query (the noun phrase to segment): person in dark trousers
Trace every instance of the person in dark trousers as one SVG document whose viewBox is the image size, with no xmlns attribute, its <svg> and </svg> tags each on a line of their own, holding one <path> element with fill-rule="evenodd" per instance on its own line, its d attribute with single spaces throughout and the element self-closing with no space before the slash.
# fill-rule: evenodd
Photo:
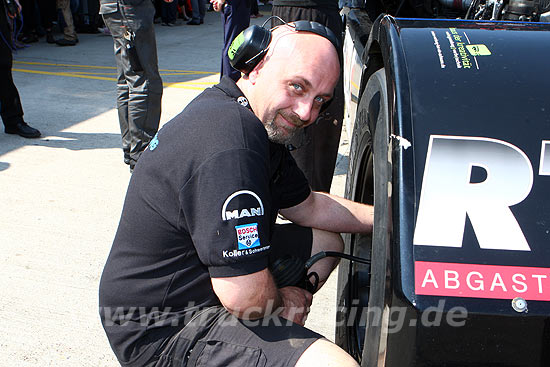
<svg viewBox="0 0 550 367">
<path fill-rule="evenodd" d="M 13 80 L 12 73 L 13 59 L 12 54 L 13 40 L 10 20 L 16 17 L 19 13 L 21 9 L 18 3 L 14 0 L 9 4 L 4 0 L 0 0 L 0 35 L 1 33 L 0 45 L 0 115 L 4 124 L 6 134 L 16 134 L 25 138 L 37 138 L 41 136 L 40 131 L 28 125 L 23 118 L 23 109 L 21 103 L 19 94 Z"/>
<path fill-rule="evenodd" d="M 63 30 L 63 38 L 58 39 L 54 42 L 60 46 L 75 46 L 79 42 L 75 28 L 71 9 L 70 4 L 70 0 L 57 0 L 57 8 L 61 10 L 62 15 L 65 22 L 65 26 Z"/>
<path fill-rule="evenodd" d="M 161 129 L 143 154 L 130 181 L 119 226 L 101 278 L 99 292 L 100 316 L 111 346 L 123 366 L 257 366 L 284 367 L 297 366 L 358 366 L 356 362 L 340 348 L 304 326 L 313 296 L 304 286 L 277 286 L 269 267 L 274 260 L 292 256 L 304 262 L 312 255 L 325 250 L 342 251 L 343 242 L 338 232 L 372 232 L 373 207 L 323 193 L 313 192 L 284 145 L 299 129 L 314 122 L 323 104 L 331 99 L 340 69 L 337 52 L 331 41 L 322 35 L 285 26 L 274 30 L 267 54 L 252 70 L 237 81 L 224 76 L 218 85 L 207 89 Z M 337 264 L 335 258 L 324 258 L 311 267 L 322 285 Z M 279 212 L 293 222 L 285 225 L 274 224 Z"/>
<path fill-rule="evenodd" d="M 132 171 L 142 153 L 158 130 L 161 112 L 161 101 L 163 90 L 162 82 L 158 69 L 156 41 L 153 23 L 155 9 L 151 0 L 101 0 L 100 7 L 100 13 L 113 38 L 118 77 L 117 86 L 117 106 L 122 139 L 122 147 L 124 155 L 124 162 L 129 165 Z"/>
<path fill-rule="evenodd" d="M 290 142 L 289 147 L 292 155 L 310 182 L 312 189 L 329 193 L 336 163 L 344 113 L 344 99 L 342 72 L 336 88 L 334 98 L 330 105 L 319 117 L 315 123 L 305 129 Z M 287 22 L 302 20 L 308 20 L 320 23 L 328 27 L 340 40 L 342 46 L 342 36 L 343 28 L 342 19 L 339 14 L 338 0 L 273 0 L 272 15 L 277 16 Z M 281 24 L 280 20 L 272 19 L 272 27 Z M 340 55 L 343 49 L 339 49 Z"/>
<path fill-rule="evenodd" d="M 177 0 L 163 0 L 161 6 L 161 17 L 163 26 L 171 26 L 176 25 L 178 14 L 178 5 Z"/>
<path fill-rule="evenodd" d="M 239 80 L 241 73 L 233 68 L 230 63 L 227 53 L 232 42 L 240 33 L 250 25 L 250 1 L 256 1 L 254 0 L 210 0 L 215 11 L 222 12 L 222 21 L 224 29 L 224 46 L 222 52 L 221 77 L 228 76 L 235 81 Z"/>
<path fill-rule="evenodd" d="M 38 28 L 39 20 L 41 25 L 46 34 L 46 41 L 49 43 L 56 43 L 52 32 L 53 22 L 56 18 L 57 11 L 56 6 L 56 0 L 21 0 L 20 3 L 22 7 L 23 19 L 23 26 L 21 42 L 28 43 L 37 42 L 39 39 Z M 37 16 L 37 6 L 39 11 L 39 19 Z"/>
<path fill-rule="evenodd" d="M 263 17 L 263 15 L 259 10 L 259 5 L 257 0 L 250 0 L 251 6 L 250 14 L 250 18 L 258 18 Z"/>
<path fill-rule="evenodd" d="M 204 0 L 191 0 L 192 14 L 192 19 L 187 22 L 188 25 L 199 25 L 204 23 L 204 19 L 206 12 L 206 5 Z"/>
</svg>

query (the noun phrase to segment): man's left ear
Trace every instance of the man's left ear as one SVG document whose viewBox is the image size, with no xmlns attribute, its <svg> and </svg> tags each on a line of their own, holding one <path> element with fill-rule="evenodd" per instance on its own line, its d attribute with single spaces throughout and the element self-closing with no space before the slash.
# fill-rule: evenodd
<svg viewBox="0 0 550 367">
<path fill-rule="evenodd" d="M 254 85 L 256 82 L 258 77 L 261 72 L 261 69 L 263 65 L 263 59 L 247 76 L 250 83 Z"/>
</svg>

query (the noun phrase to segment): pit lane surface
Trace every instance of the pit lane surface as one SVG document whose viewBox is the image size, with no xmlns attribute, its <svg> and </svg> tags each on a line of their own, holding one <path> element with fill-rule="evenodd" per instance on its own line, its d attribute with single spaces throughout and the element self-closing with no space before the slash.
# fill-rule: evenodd
<svg viewBox="0 0 550 367">
<path fill-rule="evenodd" d="M 100 275 L 116 230 L 130 173 L 122 160 L 115 93 L 115 67 L 112 38 L 101 35 L 79 34 L 80 43 L 73 47 L 59 47 L 42 41 L 16 53 L 13 75 L 20 94 L 27 123 L 41 130 L 43 137 L 35 141 L 0 133 L 0 277 L 2 284 L 0 302 L 0 365 L 21 366 L 118 366 L 101 326 L 97 309 L 97 289 Z M 219 13 L 208 13 L 203 26 L 156 27 L 159 64 L 164 84 L 161 124 L 165 123 L 178 113 L 203 89 L 217 83 L 222 42 L 222 29 Z M 325 286 L 315 297 L 313 307 L 306 325 L 333 340 L 334 330 L 336 278 L 334 273 Z M 344 132 L 332 191 L 343 196 L 347 157 L 347 136 Z M 265 18 L 252 22 L 260 25 Z M 260 7 L 266 15 L 269 9 Z"/>
</svg>

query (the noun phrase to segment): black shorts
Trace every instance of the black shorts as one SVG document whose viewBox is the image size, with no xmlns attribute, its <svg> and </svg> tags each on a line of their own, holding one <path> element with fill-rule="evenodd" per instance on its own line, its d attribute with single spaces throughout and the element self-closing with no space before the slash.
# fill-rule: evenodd
<svg viewBox="0 0 550 367">
<path fill-rule="evenodd" d="M 288 224 L 275 224 L 271 240 L 272 245 L 270 249 L 269 258 L 269 264 L 273 263 L 275 260 L 289 256 L 294 256 L 306 261 L 311 257 L 312 243 L 313 237 L 311 228 L 300 226 L 295 224 L 290 223 Z"/>
<path fill-rule="evenodd" d="M 186 366 L 233 367 L 294 366 L 301 355 L 311 344 L 323 336 L 306 328 L 278 317 L 271 316 L 258 320 L 240 320 L 231 314 L 221 306 L 214 306 L 197 313 L 182 330 L 165 341 L 150 366 L 162 367 L 169 366 Z M 288 255 L 300 256 L 304 261 L 310 257 L 312 245 L 312 229 L 291 224 L 277 225 L 272 240 L 270 259 Z"/>
</svg>

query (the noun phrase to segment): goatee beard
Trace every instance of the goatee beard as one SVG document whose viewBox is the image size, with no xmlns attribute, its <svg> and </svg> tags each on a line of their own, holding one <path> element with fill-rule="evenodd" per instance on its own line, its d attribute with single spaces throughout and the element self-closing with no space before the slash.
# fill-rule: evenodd
<svg viewBox="0 0 550 367">
<path fill-rule="evenodd" d="M 264 125 L 266 129 L 268 136 L 269 140 L 275 143 L 282 144 L 284 145 L 289 144 L 298 131 L 305 123 L 305 122 L 295 117 L 281 111 L 278 111 L 273 119 L 267 121 Z M 293 128 L 284 128 L 275 124 L 275 118 L 279 114 L 288 121 L 295 125 Z"/>
</svg>

